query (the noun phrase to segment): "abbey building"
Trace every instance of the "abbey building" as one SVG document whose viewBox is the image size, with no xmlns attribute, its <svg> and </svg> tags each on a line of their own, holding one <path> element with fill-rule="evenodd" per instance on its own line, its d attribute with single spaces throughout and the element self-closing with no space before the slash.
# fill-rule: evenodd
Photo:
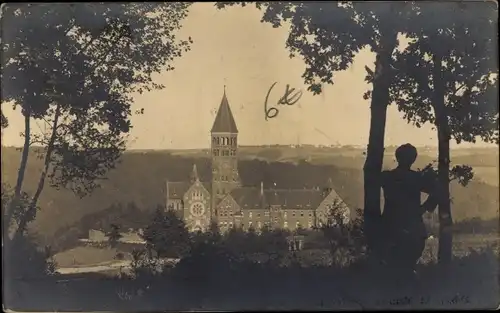
<svg viewBox="0 0 500 313">
<path fill-rule="evenodd" d="M 177 212 L 184 220 L 191 231 L 206 230 L 212 220 L 217 222 L 221 230 L 226 230 L 234 226 L 246 229 L 253 227 L 257 230 L 265 225 L 275 228 L 288 228 L 293 230 L 299 227 L 309 228 L 323 224 L 328 211 L 334 203 L 340 199 L 332 186 L 331 181 L 324 188 L 306 189 L 264 189 L 262 183 L 258 186 L 242 186 L 238 172 L 238 130 L 225 93 L 224 94 L 211 131 L 211 163 L 212 173 L 211 181 L 205 182 L 200 181 L 195 164 L 188 182 L 166 182 L 166 208 Z M 349 209 L 345 208 L 345 216 L 349 219 Z"/>
</svg>

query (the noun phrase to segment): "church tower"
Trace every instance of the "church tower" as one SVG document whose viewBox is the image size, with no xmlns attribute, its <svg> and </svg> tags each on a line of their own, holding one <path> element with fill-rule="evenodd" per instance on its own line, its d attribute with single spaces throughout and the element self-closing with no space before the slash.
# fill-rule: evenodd
<svg viewBox="0 0 500 313">
<path fill-rule="evenodd" d="M 238 132 L 235 121 L 233 116 L 224 89 L 224 94 L 211 131 L 211 144 L 212 166 L 212 208 L 215 208 L 219 201 L 232 190 L 240 186 L 240 180 L 238 170 L 237 155 L 238 157 L 237 140 Z M 218 212 L 214 212 L 216 216 Z"/>
</svg>

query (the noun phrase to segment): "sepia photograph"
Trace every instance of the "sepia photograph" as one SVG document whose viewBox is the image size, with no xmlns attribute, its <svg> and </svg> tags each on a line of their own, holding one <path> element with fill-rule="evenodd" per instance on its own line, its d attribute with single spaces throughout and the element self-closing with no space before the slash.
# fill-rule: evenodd
<svg viewBox="0 0 500 313">
<path fill-rule="evenodd" d="M 424 310 L 500 309 L 499 115 L 498 64 L 498 4 L 494 1 L 407 1 L 171 2 L 1 3 L 1 196 L 2 218 L 2 305 L 5 312 L 107 312 Z"/>
</svg>

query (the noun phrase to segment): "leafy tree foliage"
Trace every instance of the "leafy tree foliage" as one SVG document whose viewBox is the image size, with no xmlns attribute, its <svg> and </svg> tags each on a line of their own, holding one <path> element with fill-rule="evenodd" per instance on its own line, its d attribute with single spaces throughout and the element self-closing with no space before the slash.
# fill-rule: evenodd
<svg viewBox="0 0 500 313">
<path fill-rule="evenodd" d="M 259 247 L 260 252 L 267 254 L 268 259 L 267 262 L 271 264 L 278 264 L 285 257 L 288 252 L 289 248 L 287 238 L 290 234 L 286 230 L 280 229 L 269 229 L 266 225 L 262 230 L 259 236 Z"/>
<path fill-rule="evenodd" d="M 27 193 L 23 192 L 20 195 L 19 200 L 17 201 L 13 211 L 11 220 L 7 221 L 10 222 L 3 225 L 7 228 L 5 231 L 10 232 L 17 227 L 22 219 L 27 219 L 25 220 L 32 221 L 35 217 L 34 213 L 33 215 L 34 210 L 29 210 L 30 201 L 30 197 Z M 1 191 L 2 209 L 2 216 L 5 216 L 5 214 L 9 208 L 9 206 L 12 202 L 14 194 L 14 190 L 10 185 L 2 183 Z"/>
<path fill-rule="evenodd" d="M 224 238 L 227 247 L 229 251 L 230 251 L 236 255 L 241 255 L 245 253 L 245 244 L 247 243 L 246 239 L 246 235 L 245 231 L 241 228 L 239 227 L 233 226 L 225 233 Z"/>
<path fill-rule="evenodd" d="M 451 230 L 452 220 L 449 185 L 450 180 L 457 179 L 461 185 L 466 185 L 473 176 L 472 167 L 465 165 L 456 165 L 450 170 L 450 140 L 454 139 L 458 143 L 465 141 L 475 143 L 477 136 L 484 141 L 498 143 L 498 79 L 497 44 L 495 38 L 497 19 L 492 6 L 485 2 L 472 5 L 444 3 L 431 3 L 432 11 L 422 5 L 422 13 L 413 17 L 421 27 L 412 29 L 407 35 L 410 41 L 407 49 L 396 53 L 394 62 L 396 79 L 391 87 L 391 99 L 398 105 L 398 109 L 404 113 L 404 118 L 418 127 L 426 123 L 432 123 L 437 131 L 439 148 L 438 163 L 438 175 L 440 183 L 440 191 L 443 196 L 439 206 L 440 215 L 440 237 L 439 260 L 443 262 L 451 262 L 452 245 Z M 440 21 L 435 12 L 445 15 L 454 15 L 453 20 Z M 430 25 L 424 24 L 431 19 L 437 19 Z M 477 18 L 472 19 L 469 14 L 474 14 Z"/>
<path fill-rule="evenodd" d="M 44 248 L 37 245 L 32 234 L 24 234 L 23 236 L 17 237 L 15 243 L 2 241 L 2 254 L 4 257 L 5 277 L 10 284 L 10 279 L 27 278 L 40 278 L 54 273 L 56 265 L 52 257 L 52 251 L 48 245 Z M 29 197 L 23 193 L 19 202 L 17 202 L 13 218 L 14 222 L 18 221 L 20 217 L 24 215 L 29 204 Z M 1 199 L 2 213 L 4 213 L 12 198 L 13 194 L 13 189 L 6 184 L 2 184 L 1 189 Z"/>
<path fill-rule="evenodd" d="M 108 169 L 113 168 L 125 147 L 125 138 L 131 127 L 130 120 L 131 93 L 164 88 L 152 81 L 152 74 L 164 70 L 172 70 L 171 62 L 189 48 L 190 41 L 177 40 L 174 33 L 187 13 L 188 3 L 79 3 L 58 5 L 42 4 L 9 4 L 2 7 L 2 17 L 5 26 L 2 39 L 3 56 L 1 65 L 2 73 L 2 102 L 11 102 L 24 115 L 25 125 L 23 153 L 12 203 L 7 213 L 7 219 L 12 218 L 13 210 L 20 197 L 28 158 L 28 148 L 34 144 L 43 146 L 44 165 L 37 188 L 32 198 L 30 208 L 33 212 L 48 177 L 53 186 L 69 188 L 82 197 L 92 191 Z M 49 132 L 36 135 L 30 133 L 30 124 L 33 119 L 46 123 L 49 128 Z M 22 219 L 17 234 L 21 234 L 28 219 Z"/>
<path fill-rule="evenodd" d="M 7 128 L 9 124 L 8 125 L 8 120 L 3 113 L 2 111 L 1 113 L 1 129 Z"/>
<path fill-rule="evenodd" d="M 108 240 L 111 247 L 116 247 L 117 244 L 122 237 L 123 237 L 120 232 L 120 228 L 119 225 L 115 224 L 111 224 L 111 230 L 108 234 Z"/>
<path fill-rule="evenodd" d="M 318 228 L 322 233 L 324 238 L 328 243 L 328 247 L 332 258 L 337 264 L 346 265 L 350 264 L 355 258 L 362 257 L 364 252 L 366 242 L 363 230 L 363 213 L 359 209 L 357 213 L 357 217 L 351 220 L 347 220 L 345 216 L 344 207 L 343 203 L 339 202 L 335 202 L 335 206 L 330 209 L 327 216 L 326 222 Z"/>
<path fill-rule="evenodd" d="M 168 209 L 165 213 L 160 206 L 153 215 L 152 221 L 144 230 L 142 236 L 145 241 L 148 250 L 154 250 L 159 258 L 168 257 L 180 257 L 184 255 L 189 251 L 190 239 L 189 233 L 183 220 L 178 217 L 175 213 L 169 210 Z"/>
<path fill-rule="evenodd" d="M 217 223 L 218 222 L 212 221 L 209 226 L 209 228 L 207 232 L 208 240 L 212 243 L 210 244 L 216 245 L 220 244 L 222 240 L 222 236 L 220 232 L 220 229 Z"/>
<path fill-rule="evenodd" d="M 259 248 L 258 245 L 258 236 L 259 236 L 256 230 L 252 224 L 247 230 L 246 235 L 246 237 L 245 242 L 246 240 L 247 253 L 253 253 L 257 252 Z"/>
</svg>

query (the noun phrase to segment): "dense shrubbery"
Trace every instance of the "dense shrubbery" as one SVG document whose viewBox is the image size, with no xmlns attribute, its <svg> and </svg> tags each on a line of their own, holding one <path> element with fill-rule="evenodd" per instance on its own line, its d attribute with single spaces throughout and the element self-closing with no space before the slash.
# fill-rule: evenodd
<svg viewBox="0 0 500 313">
<path fill-rule="evenodd" d="M 300 310 L 333 310 L 344 309 L 405 308 L 420 309 L 424 308 L 451 309 L 478 308 L 492 308 L 498 306 L 498 277 L 492 273 L 498 273 L 499 255 L 488 249 L 454 259 L 447 272 L 434 263 L 419 265 L 420 284 L 412 289 L 404 285 L 391 286 L 391 277 L 386 276 L 382 270 L 375 270 L 360 262 L 341 269 L 328 266 L 304 267 L 291 266 L 275 268 L 262 264 L 241 261 L 222 271 L 211 269 L 217 267 L 211 262 L 203 268 L 209 272 L 203 276 L 191 275 L 191 279 L 184 279 L 173 267 L 169 274 L 159 273 L 155 276 L 138 276 L 134 278 L 98 278 L 86 274 L 87 279 L 74 281 L 58 289 L 46 284 L 41 285 L 30 283 L 24 293 L 30 300 L 12 304 L 8 307 L 20 311 L 36 310 L 89 311 L 120 311 L 169 310 L 176 311 L 199 310 Z M 204 258 L 197 257 L 199 263 Z"/>
<path fill-rule="evenodd" d="M 55 262 L 52 258 L 52 252 L 49 247 L 41 248 L 37 246 L 32 236 L 26 235 L 27 236 L 20 237 L 14 242 L 5 247 L 4 261 L 5 263 L 5 274 L 11 279 L 21 279 L 42 278 L 55 272 L 56 266 Z"/>
<path fill-rule="evenodd" d="M 64 289 L 64 294 L 50 294 L 51 308 L 58 307 L 54 302 L 73 305 L 75 310 L 150 310 L 180 310 L 203 309 L 227 310 L 260 309 L 321 309 L 394 307 L 388 303 L 411 293 L 414 307 L 422 308 L 439 307 L 443 308 L 486 307 L 494 305 L 498 298 L 498 281 L 492 273 L 498 271 L 499 254 L 490 249 L 455 258 L 451 266 L 446 270 L 434 263 L 419 264 L 420 286 L 395 285 L 383 268 L 368 263 L 364 256 L 364 243 L 359 219 L 347 224 L 336 223 L 332 222 L 317 230 L 300 230 L 295 233 L 306 237 L 306 246 L 315 243 L 328 253 L 318 257 L 328 258 L 330 262 L 317 262 L 303 257 L 321 249 L 311 246 L 302 251 L 289 251 L 287 239 L 291 234 L 287 231 L 264 229 L 259 232 L 245 232 L 236 228 L 222 234 L 214 223 L 206 232 L 189 234 L 183 254 L 183 258 L 178 262 L 158 257 L 156 244 L 151 239 L 149 249 L 133 251 L 132 273 L 117 279 L 91 279 L 74 282 Z M 165 228 L 176 229 L 180 224 L 176 216 L 156 213 L 156 223 Z M 331 259 L 341 251 L 351 258 L 348 263 L 343 258 Z M 68 297 L 75 300 L 63 302 Z M 41 305 L 35 306 L 40 311 Z"/>
<path fill-rule="evenodd" d="M 16 237 L 15 240 L 10 239 L 12 234 L 10 232 L 13 221 L 9 221 L 2 219 L 3 226 L 2 241 L 2 253 L 4 260 L 4 273 L 7 279 L 14 279 L 39 278 L 54 273 L 55 269 L 55 264 L 51 257 L 53 252 L 49 246 L 42 248 L 36 244 L 35 237 L 25 231 L 22 236 Z M 18 221 L 18 217 L 29 212 L 29 195 L 23 194 L 14 211 L 14 221 Z M 2 215 L 4 215 L 7 207 L 12 199 L 13 191 L 8 185 L 2 183 L 1 190 L 1 199 Z"/>
<path fill-rule="evenodd" d="M 228 258 L 219 249 L 214 250 L 205 243 L 166 274 L 147 280 L 147 287 L 141 286 L 141 290 L 147 290 L 141 298 L 135 298 L 137 306 L 154 303 L 157 308 L 167 309 L 185 308 L 183 309 L 206 308 L 207 303 L 212 303 L 210 309 L 263 309 L 273 307 L 304 309 L 349 307 L 356 308 L 393 307 L 395 301 L 409 295 L 413 299 L 412 307 L 439 308 L 492 307 L 498 299 L 498 283 L 493 273 L 498 271 L 499 256 L 490 249 L 472 253 L 467 256 L 456 258 L 450 267 L 446 270 L 434 263 L 419 266 L 419 286 L 402 284 L 395 285 L 394 278 L 388 275 L 383 268 L 370 266 L 362 260 L 343 268 L 324 266 L 303 267 L 295 265 L 284 267 L 274 267 L 264 263 L 257 263 L 242 259 Z M 171 291 L 165 296 L 170 287 L 176 292 Z M 335 303 L 334 298 L 343 300 Z"/>
</svg>

